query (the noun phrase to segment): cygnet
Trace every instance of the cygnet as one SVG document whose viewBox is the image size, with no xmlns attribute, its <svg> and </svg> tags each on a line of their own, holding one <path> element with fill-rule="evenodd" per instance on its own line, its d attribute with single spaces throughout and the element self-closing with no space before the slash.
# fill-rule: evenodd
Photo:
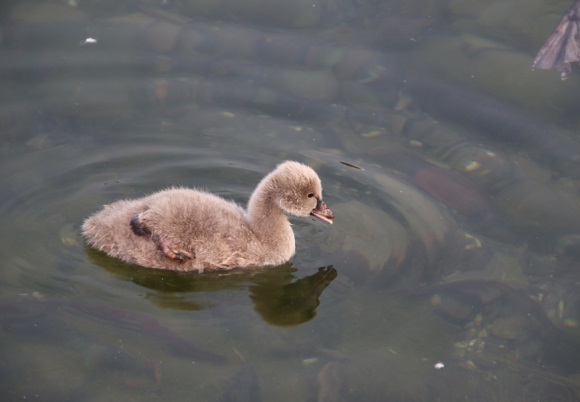
<svg viewBox="0 0 580 402">
<path fill-rule="evenodd" d="M 322 200 L 322 188 L 320 179 L 312 168 L 294 161 L 286 161 L 279 165 L 260 182 L 252 194 L 246 210 L 234 203 L 207 192 L 186 188 L 170 188 L 139 199 L 117 201 L 105 206 L 86 220 L 81 227 L 83 235 L 91 246 L 121 260 L 146 267 L 179 271 L 197 271 L 278 265 L 288 261 L 295 254 L 295 237 L 285 213 L 297 216 L 314 216 L 331 225 L 335 216 Z"/>
</svg>

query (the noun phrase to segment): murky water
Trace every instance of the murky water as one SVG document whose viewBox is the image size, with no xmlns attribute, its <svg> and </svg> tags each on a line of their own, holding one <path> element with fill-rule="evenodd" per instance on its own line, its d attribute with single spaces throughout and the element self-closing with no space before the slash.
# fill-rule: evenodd
<svg viewBox="0 0 580 402">
<path fill-rule="evenodd" d="M 580 228 L 578 110 L 580 106 L 577 75 L 560 84 L 556 73 L 528 71 L 539 34 L 492 36 L 500 32 L 492 4 L 483 17 L 452 2 L 322 3 L 276 2 L 284 11 L 268 9 L 258 0 L 244 6 L 195 2 L 115 2 L 107 7 L 98 2 L 7 3 L 1 34 L 0 174 L 0 400 L 34 400 L 367 401 L 510 400 L 573 401 L 580 397 L 580 276 L 577 270 Z M 292 158 L 313 166 L 321 177 L 326 201 L 338 217 L 332 227 L 307 219 L 292 218 L 298 251 L 290 264 L 250 272 L 179 274 L 127 265 L 85 246 L 78 230 L 83 220 L 103 204 L 177 185 L 202 188 L 244 204 L 260 179 L 281 161 Z"/>
</svg>

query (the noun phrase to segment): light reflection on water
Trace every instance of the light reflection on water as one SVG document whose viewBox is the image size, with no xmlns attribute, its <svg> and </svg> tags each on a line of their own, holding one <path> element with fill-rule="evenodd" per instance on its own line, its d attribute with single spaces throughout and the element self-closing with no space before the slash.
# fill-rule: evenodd
<svg viewBox="0 0 580 402">
<path fill-rule="evenodd" d="M 164 54 L 174 66 L 160 65 L 154 50 L 132 43 L 124 52 L 99 51 L 98 57 L 87 48 L 51 52 L 20 49 L 3 68 L 18 78 L 2 96 L 7 112 L 0 164 L 0 248 L 1 262 L 0 308 L 2 355 L 0 399 L 85 400 L 121 399 L 222 400 L 432 400 L 432 391 L 447 400 L 489 397 L 484 372 L 492 379 L 497 366 L 543 381 L 552 373 L 531 370 L 527 362 L 548 354 L 571 375 L 579 368 L 551 349 L 555 341 L 577 353 L 577 296 L 553 274 L 567 269 L 554 243 L 533 240 L 564 234 L 528 221 L 525 214 L 498 212 L 495 199 L 522 208 L 485 179 L 479 208 L 460 210 L 445 194 L 458 190 L 477 199 L 480 190 L 457 177 L 423 164 L 453 165 L 450 155 L 465 144 L 440 147 L 421 127 L 434 123 L 418 113 L 404 116 L 404 122 L 416 122 L 418 137 L 436 151 L 422 159 L 411 153 L 407 137 L 399 139 L 393 100 L 375 88 L 365 89 L 383 70 L 347 65 L 355 74 L 336 80 L 344 93 L 337 95 L 327 68 L 341 52 L 383 61 L 376 53 L 332 44 L 319 51 L 327 57 L 280 74 L 275 62 L 289 61 L 296 49 L 269 55 L 266 41 L 252 51 L 241 47 L 231 52 L 259 60 L 249 64 L 219 59 L 224 55 L 204 48 L 214 72 L 202 61 L 188 77 L 187 58 Z M 331 228 L 307 219 L 292 219 L 297 241 L 297 255 L 290 264 L 263 271 L 192 275 L 152 271 L 122 263 L 86 247 L 78 234 L 81 221 L 102 205 L 122 198 L 138 197 L 175 184 L 202 188 L 244 204 L 257 182 L 280 161 L 293 158 L 311 164 L 322 177 L 326 202 L 338 215 Z M 546 172 L 499 142 L 483 141 L 539 183 L 549 182 Z M 314 65 L 317 69 L 312 85 L 329 91 L 314 94 L 292 82 L 293 73 L 303 80 Z M 572 177 L 555 191 L 566 200 L 575 184 Z M 524 355 L 519 366 L 510 366 L 505 348 Z M 563 376 L 549 379 L 577 393 L 577 384 Z M 516 377 L 503 388 L 519 390 L 521 384 Z M 171 91 L 183 84 L 183 93 L 165 93 L 167 81 Z M 537 255 L 525 248 L 526 241 L 540 248 Z M 445 361 L 445 370 L 434 370 L 436 361 Z M 260 81 L 265 71 L 278 77 Z M 563 334 L 557 327 L 562 321 L 569 330 Z M 209 26 L 204 22 L 199 32 L 206 35 Z M 76 90 L 85 102 L 74 103 Z M 545 297 L 544 311 L 535 300 Z M 461 140 L 472 141 L 472 131 Z M 303 37 L 295 47 L 309 43 Z"/>
</svg>

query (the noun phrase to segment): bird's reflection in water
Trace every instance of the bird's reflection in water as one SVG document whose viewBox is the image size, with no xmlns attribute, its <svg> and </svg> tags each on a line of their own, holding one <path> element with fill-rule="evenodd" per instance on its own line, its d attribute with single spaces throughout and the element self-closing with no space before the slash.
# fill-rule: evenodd
<svg viewBox="0 0 580 402">
<path fill-rule="evenodd" d="M 316 316 L 316 310 L 320 303 L 319 299 L 323 291 L 338 276 L 335 267 L 329 266 L 320 268 L 314 275 L 304 277 L 294 281 L 291 274 L 281 280 L 277 276 L 275 271 L 268 271 L 256 278 L 255 284 L 251 286 L 251 296 L 256 310 L 264 320 L 271 324 L 279 326 L 294 326 L 308 321 Z"/>
<path fill-rule="evenodd" d="M 211 307 L 211 303 L 191 299 L 191 292 L 212 292 L 230 289 L 241 289 L 249 287 L 251 300 L 260 316 L 270 324 L 278 326 L 292 326 L 307 322 L 315 317 L 322 293 L 337 276 L 337 271 L 333 266 L 321 267 L 315 274 L 297 279 L 294 274 L 297 270 L 289 263 L 273 268 L 249 270 L 250 269 L 207 272 L 202 274 L 159 270 L 141 267 L 125 263 L 87 247 L 86 252 L 92 262 L 121 278 L 155 291 L 145 296 L 161 307 L 182 310 L 201 310 Z"/>
</svg>

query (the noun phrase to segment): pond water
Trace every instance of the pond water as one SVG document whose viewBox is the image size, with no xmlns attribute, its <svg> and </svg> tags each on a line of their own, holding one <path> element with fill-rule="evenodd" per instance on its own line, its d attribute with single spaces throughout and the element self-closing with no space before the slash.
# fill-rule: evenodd
<svg viewBox="0 0 580 402">
<path fill-rule="evenodd" d="M 101 2 L 5 2 L 0 42 L 0 172 L 0 343 L 0 399 L 52 401 L 150 400 L 249 401 L 437 401 L 460 400 L 571 401 L 580 399 L 580 200 L 579 81 L 577 73 L 561 84 L 557 72 L 530 72 L 532 56 L 559 20 L 559 10 L 540 27 L 514 31 L 515 21 L 503 19 L 507 2 L 301 2 L 249 0 L 242 2 L 147 1 Z M 123 263 L 85 246 L 79 230 L 84 219 L 103 205 L 119 199 L 139 197 L 173 185 L 203 188 L 244 205 L 259 179 L 288 158 L 311 165 L 322 178 L 325 200 L 336 216 L 334 226 L 291 216 L 297 247 L 295 258 L 284 266 L 199 274 L 158 271 Z"/>
</svg>

